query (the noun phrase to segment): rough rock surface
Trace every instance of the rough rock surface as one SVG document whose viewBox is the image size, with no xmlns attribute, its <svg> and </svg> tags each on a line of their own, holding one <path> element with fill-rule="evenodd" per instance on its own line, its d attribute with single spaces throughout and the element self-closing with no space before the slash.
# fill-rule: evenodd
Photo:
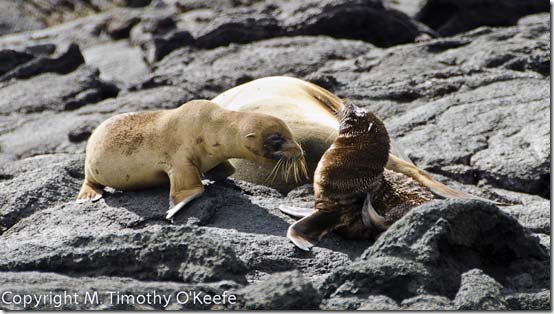
<svg viewBox="0 0 554 314">
<path fill-rule="evenodd" d="M 502 286 L 492 278 L 487 275 L 480 269 L 474 269 L 463 274 L 459 290 L 454 300 L 456 309 L 461 310 L 507 310 L 508 308 L 505 300 L 501 293 Z"/>
<path fill-rule="evenodd" d="M 481 309 L 550 310 L 550 17 L 546 0 L 471 1 L 399 0 L 344 1 L 192 0 L 97 0 L 93 1 L 25 0 L 0 3 L 0 248 L 0 293 L 7 290 L 20 294 L 49 294 L 98 292 L 103 304 L 64 303 L 63 309 L 233 309 L 416 310 Z M 125 192 L 108 189 L 102 201 L 77 205 L 74 200 L 82 182 L 86 140 L 96 126 L 109 117 L 124 112 L 174 108 L 193 98 L 210 98 L 235 85 L 269 75 L 289 75 L 312 81 L 377 113 L 410 158 L 440 180 L 452 186 L 506 204 L 498 207 L 478 201 L 438 201 L 416 208 L 376 240 L 353 241 L 331 234 L 309 252 L 297 250 L 285 237 L 287 226 L 295 220 L 277 210 L 280 203 L 308 207 L 313 201 L 311 185 L 301 186 L 285 195 L 269 188 L 231 179 L 216 183 L 206 181 L 206 192 L 171 223 L 164 219 L 168 204 L 168 187 Z M 207 298 L 230 293 L 237 297 L 236 303 L 177 302 L 178 293 L 196 292 Z M 53 303 L 24 304 L 0 302 L 0 309 L 58 309 Z M 140 296 L 152 291 L 170 298 L 170 302 L 138 302 Z M 135 302 L 110 302 L 110 290 L 132 296 Z"/>
<path fill-rule="evenodd" d="M 231 309 L 242 310 L 314 310 L 319 309 L 321 298 L 317 291 L 309 281 L 305 280 L 300 272 L 296 271 L 288 272 L 274 274 L 266 280 L 252 284 L 236 292 L 237 297 L 240 301 Z"/>
<path fill-rule="evenodd" d="M 509 289 L 519 291 L 530 288 L 521 280 L 522 276 L 527 277 L 537 287 L 547 288 L 549 284 L 549 255 L 538 239 L 525 230 L 517 221 L 503 213 L 496 207 L 477 201 L 435 201 L 413 210 L 388 230 L 352 264 L 336 269 L 322 282 L 321 289 L 325 296 L 358 296 L 379 294 L 388 296 L 398 302 L 422 294 L 439 295 L 454 298 L 462 282 L 462 274 L 469 269 L 478 268 L 489 274 Z"/>
</svg>

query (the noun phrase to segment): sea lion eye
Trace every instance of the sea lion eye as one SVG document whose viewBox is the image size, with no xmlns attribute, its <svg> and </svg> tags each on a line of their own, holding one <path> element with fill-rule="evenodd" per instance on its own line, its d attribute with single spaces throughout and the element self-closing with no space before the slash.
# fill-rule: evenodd
<svg viewBox="0 0 554 314">
<path fill-rule="evenodd" d="M 250 133 L 245 136 L 247 138 L 254 138 L 255 137 L 255 133 Z"/>
<path fill-rule="evenodd" d="M 264 148 L 265 148 L 271 151 L 276 151 L 280 150 L 282 146 L 286 141 L 280 134 L 272 134 L 268 136 L 264 142 Z"/>
</svg>

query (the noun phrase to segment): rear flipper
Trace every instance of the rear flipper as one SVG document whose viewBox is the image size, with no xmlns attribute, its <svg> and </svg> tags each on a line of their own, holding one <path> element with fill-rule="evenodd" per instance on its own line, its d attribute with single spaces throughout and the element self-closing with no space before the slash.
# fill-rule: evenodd
<svg viewBox="0 0 554 314">
<path fill-rule="evenodd" d="M 371 203 L 371 198 L 368 192 L 362 207 L 362 220 L 364 225 L 368 228 L 374 228 L 378 232 L 382 232 L 386 230 L 390 227 L 390 223 L 382 216 L 377 212 Z"/>
<path fill-rule="evenodd" d="M 95 202 L 102 198 L 103 190 L 103 186 L 91 183 L 86 179 L 83 183 L 79 193 L 77 197 L 77 203 L 83 203 L 89 201 Z"/>
<path fill-rule="evenodd" d="M 307 251 L 312 247 L 328 233 L 336 228 L 341 226 L 341 216 L 339 212 L 330 212 L 316 211 L 308 216 L 301 219 L 289 227 L 287 233 L 287 237 L 300 249 Z"/>
<path fill-rule="evenodd" d="M 315 209 L 313 208 L 293 207 L 295 206 L 280 205 L 279 208 L 282 212 L 294 217 L 301 218 L 307 217 L 315 212 Z"/>
</svg>

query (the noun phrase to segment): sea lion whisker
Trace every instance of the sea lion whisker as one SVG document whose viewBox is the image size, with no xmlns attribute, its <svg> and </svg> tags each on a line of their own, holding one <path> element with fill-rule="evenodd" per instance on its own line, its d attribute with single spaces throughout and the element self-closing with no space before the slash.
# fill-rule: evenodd
<svg viewBox="0 0 554 314">
<path fill-rule="evenodd" d="M 286 170 L 286 159 L 283 159 L 283 165 L 280 170 L 279 173 L 281 176 L 282 180 L 286 179 L 285 178 L 285 173 L 284 173 Z"/>
<path fill-rule="evenodd" d="M 296 176 L 296 182 L 300 183 L 299 182 L 301 181 L 300 174 L 300 165 L 301 161 L 300 160 L 296 160 L 295 164 L 294 162 L 295 168 L 294 166 L 295 171 L 294 172 Z"/>
<path fill-rule="evenodd" d="M 270 180 L 269 183 L 272 183 L 275 179 L 276 174 L 278 173 L 278 169 L 280 164 L 282 161 L 282 159 L 279 159 L 268 176 L 267 175 L 266 182 L 269 180 Z"/>
<path fill-rule="evenodd" d="M 299 169 L 299 160 L 295 160 L 294 163 L 294 168 L 295 182 L 300 182 Z"/>
<path fill-rule="evenodd" d="M 289 181 L 289 177 L 291 174 L 292 164 L 290 159 L 289 158 L 286 162 L 287 167 L 286 168 L 286 175 L 285 182 L 288 182 Z"/>
<path fill-rule="evenodd" d="M 278 165 L 278 166 L 277 170 L 274 175 L 273 180 L 275 180 L 279 174 L 280 172 L 282 176 L 283 169 L 285 165 L 285 161 L 287 161 L 283 158 L 279 160 Z"/>
<path fill-rule="evenodd" d="M 297 171 L 296 160 L 292 160 L 292 170 L 293 178 L 295 182 L 298 182 L 297 177 Z"/>
<path fill-rule="evenodd" d="M 307 164 L 305 158 L 302 158 L 302 170 L 305 178 L 308 179 L 309 179 L 309 177 L 307 169 Z"/>
<path fill-rule="evenodd" d="M 287 158 L 285 161 L 285 165 L 282 173 L 283 179 L 285 182 L 289 182 L 288 181 L 289 160 Z"/>
<path fill-rule="evenodd" d="M 269 183 L 271 182 L 270 179 L 271 176 L 274 172 L 277 165 L 277 163 L 276 163 L 269 174 L 268 175 L 265 179 L 264 181 L 265 183 Z"/>
</svg>

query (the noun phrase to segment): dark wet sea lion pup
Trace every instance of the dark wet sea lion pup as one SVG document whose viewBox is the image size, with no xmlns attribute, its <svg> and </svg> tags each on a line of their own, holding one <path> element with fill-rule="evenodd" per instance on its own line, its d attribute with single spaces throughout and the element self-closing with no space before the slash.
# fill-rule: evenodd
<svg viewBox="0 0 554 314">
<path fill-rule="evenodd" d="M 351 238 L 369 238 L 385 230 L 393 223 L 414 207 L 429 201 L 433 198 L 432 194 L 407 176 L 384 169 L 389 157 L 390 143 L 389 137 L 383 122 L 372 113 L 362 109 L 349 102 L 345 102 L 344 108 L 337 114 L 340 124 L 338 136 L 319 162 L 314 175 L 314 191 L 315 205 L 312 211 L 304 211 L 282 206 L 281 211 L 297 216 L 306 216 L 288 228 L 287 237 L 299 248 L 307 250 L 328 233 L 334 230 L 344 236 Z"/>
<path fill-rule="evenodd" d="M 186 103 L 175 109 L 121 114 L 106 120 L 95 129 L 87 142 L 85 165 L 85 178 L 78 196 L 78 201 L 96 200 L 101 198 L 105 185 L 122 190 L 140 189 L 170 183 L 170 201 L 175 206 L 168 211 L 167 218 L 169 219 L 188 203 L 202 194 L 204 189 L 201 179 L 203 173 L 214 179 L 222 179 L 234 173 L 234 167 L 226 160 L 230 158 L 243 158 L 259 163 L 278 163 L 285 164 L 284 172 L 298 179 L 305 168 L 305 164 L 302 148 L 294 139 L 291 131 L 281 119 L 266 114 L 227 110 L 208 100 L 195 100 Z"/>
</svg>

